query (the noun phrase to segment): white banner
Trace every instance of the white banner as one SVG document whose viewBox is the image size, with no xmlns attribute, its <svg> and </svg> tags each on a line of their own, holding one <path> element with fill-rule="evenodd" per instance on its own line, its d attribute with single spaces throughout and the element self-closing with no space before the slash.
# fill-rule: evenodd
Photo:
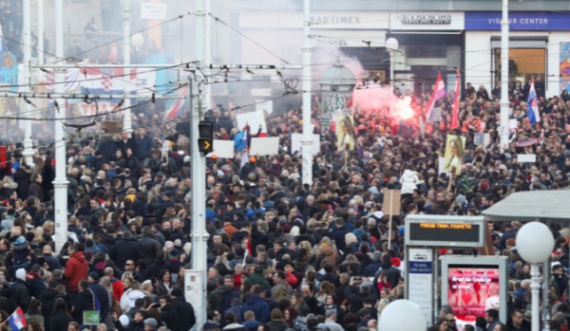
<svg viewBox="0 0 570 331">
<path fill-rule="evenodd" d="M 227 158 L 232 159 L 234 156 L 234 141 L 232 140 L 214 140 L 213 147 L 213 152 L 205 156 L 207 157 L 211 157 L 215 155 L 218 158 Z"/>
<path fill-rule="evenodd" d="M 303 134 L 292 134 L 291 139 L 291 152 L 302 151 L 302 146 L 301 142 Z M 312 135 L 313 142 L 312 147 L 312 152 L 314 156 L 320 152 L 320 136 L 318 135 Z"/>
<path fill-rule="evenodd" d="M 267 133 L 267 129 L 264 115 L 262 111 L 257 111 L 241 114 L 236 115 L 237 124 L 240 131 L 244 129 L 247 123 L 250 128 L 250 133 L 253 135 L 257 134 L 260 125 L 261 125 L 263 133 Z"/>
<path fill-rule="evenodd" d="M 278 153 L 279 147 L 279 137 L 266 137 L 262 138 L 251 138 L 251 147 L 249 151 L 249 156 L 266 155 L 273 155 Z"/>
<path fill-rule="evenodd" d="M 147 19 L 164 20 L 166 17 L 166 13 L 167 5 L 163 3 L 142 3 L 141 12 L 141 19 Z"/>
</svg>

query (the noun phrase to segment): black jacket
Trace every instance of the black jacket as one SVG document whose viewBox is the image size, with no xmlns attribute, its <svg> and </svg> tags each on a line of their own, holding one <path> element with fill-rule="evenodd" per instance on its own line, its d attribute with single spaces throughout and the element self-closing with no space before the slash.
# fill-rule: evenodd
<svg viewBox="0 0 570 331">
<path fill-rule="evenodd" d="M 79 292 L 75 300 L 74 307 L 71 313 L 74 320 L 81 325 L 83 324 L 83 311 L 90 311 L 95 310 L 95 304 L 92 292 L 88 290 L 84 290 Z"/>
<path fill-rule="evenodd" d="M 138 244 L 140 252 L 140 258 L 143 258 L 147 260 L 153 260 L 156 256 L 157 253 L 161 250 L 160 245 L 157 240 L 151 238 L 146 236 L 145 236 L 138 240 Z"/>
<path fill-rule="evenodd" d="M 196 322 L 195 313 L 193 308 L 191 304 L 187 302 L 184 298 L 177 298 L 172 300 L 172 305 L 174 310 L 180 318 L 179 323 L 179 329 L 182 331 L 190 330 L 194 326 Z"/>
<path fill-rule="evenodd" d="M 19 279 L 18 279 L 12 284 L 11 291 L 11 296 L 13 307 L 21 307 L 24 313 L 26 313 L 28 309 L 30 302 L 30 295 L 26 283 Z"/>
<path fill-rule="evenodd" d="M 136 242 L 124 239 L 119 241 L 115 244 L 116 264 L 119 268 L 123 268 L 127 260 L 139 261 L 137 260 L 142 257 L 139 246 Z"/>
<path fill-rule="evenodd" d="M 52 316 L 50 314 L 50 317 L 49 324 L 47 319 L 45 319 L 45 323 L 46 331 L 49 330 L 57 331 L 58 330 L 67 330 L 69 324 L 72 320 L 71 315 L 67 313 L 60 312 Z"/>
<path fill-rule="evenodd" d="M 51 316 L 54 310 L 54 305 L 55 301 L 59 296 L 59 292 L 54 289 L 47 288 L 43 290 L 43 292 L 39 295 L 38 299 L 42 304 L 42 313 L 44 317 L 44 323 L 46 331 L 50 331 L 50 322 Z M 57 328 L 53 330 L 58 330 Z"/>
<path fill-rule="evenodd" d="M 110 308 L 109 296 L 107 291 L 104 286 L 98 283 L 91 283 L 90 285 L 89 283 L 89 288 L 97 297 L 101 309 L 100 314 L 102 320 L 104 320 L 107 316 L 109 314 Z"/>
<path fill-rule="evenodd" d="M 168 304 L 161 308 L 161 312 L 160 315 L 162 321 L 166 324 L 167 328 L 171 331 L 187 331 L 180 328 L 180 323 L 179 316 L 175 310 L 172 304 Z"/>
</svg>

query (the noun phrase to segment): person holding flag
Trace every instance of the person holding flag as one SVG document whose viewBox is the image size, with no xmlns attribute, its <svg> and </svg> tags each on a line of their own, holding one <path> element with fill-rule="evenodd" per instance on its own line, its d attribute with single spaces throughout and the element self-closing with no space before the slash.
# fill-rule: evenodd
<svg viewBox="0 0 570 331">
<path fill-rule="evenodd" d="M 534 77 L 531 82 L 529 93 L 527 115 L 529 119 L 531 125 L 535 124 L 540 121 L 540 117 L 539 110 L 537 102 L 537 97 L 534 85 Z"/>
<path fill-rule="evenodd" d="M 458 68 L 457 70 L 457 74 L 456 81 L 455 92 L 453 100 L 452 116 L 450 128 L 454 129 L 459 127 L 459 107 L 460 85 L 460 73 Z"/>
<path fill-rule="evenodd" d="M 428 103 L 428 104 L 427 108 L 425 112 L 426 116 L 426 120 L 427 122 L 431 122 L 433 118 L 433 110 L 436 102 L 438 101 L 446 95 L 446 91 L 444 82 L 443 81 L 440 73 L 438 73 L 438 77 L 436 81 L 435 87 L 433 91 L 432 95 Z"/>
<path fill-rule="evenodd" d="M 21 307 L 18 307 L 9 318 L 8 321 L 11 328 L 16 331 L 21 329 L 27 327 L 27 323 L 25 318 L 24 313 Z M 0 324 L 0 328 L 2 328 L 6 321 L 4 321 L 4 322 Z"/>
</svg>

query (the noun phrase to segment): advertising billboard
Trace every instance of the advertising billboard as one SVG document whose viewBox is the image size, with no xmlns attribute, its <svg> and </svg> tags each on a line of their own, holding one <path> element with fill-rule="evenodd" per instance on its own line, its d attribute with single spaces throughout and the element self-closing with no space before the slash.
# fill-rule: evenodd
<svg viewBox="0 0 570 331">
<path fill-rule="evenodd" d="M 487 309 L 498 309 L 500 320 L 505 321 L 507 313 L 506 309 L 507 285 L 508 274 L 507 267 L 507 257 L 499 256 L 472 257 L 462 256 L 445 256 L 441 258 L 442 274 L 442 304 L 451 306 L 456 319 L 456 326 L 460 331 L 465 324 L 475 325 L 476 317 L 484 317 Z"/>
</svg>

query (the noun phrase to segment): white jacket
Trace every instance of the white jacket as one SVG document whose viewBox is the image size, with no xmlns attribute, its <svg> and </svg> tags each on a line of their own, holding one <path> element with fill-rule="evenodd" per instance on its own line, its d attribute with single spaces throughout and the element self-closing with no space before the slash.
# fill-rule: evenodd
<svg viewBox="0 0 570 331">
<path fill-rule="evenodd" d="M 400 180 L 402 184 L 401 194 L 412 194 L 417 187 L 416 183 L 417 184 L 420 182 L 417 176 L 417 172 L 412 170 L 406 169 L 403 174 Z"/>
<path fill-rule="evenodd" d="M 143 298 L 146 294 L 144 292 L 139 290 L 129 289 L 129 290 L 125 292 L 122 296 L 120 300 L 120 305 L 121 309 L 124 313 L 130 309 L 131 308 L 135 307 L 135 300 L 139 298 Z"/>
</svg>

